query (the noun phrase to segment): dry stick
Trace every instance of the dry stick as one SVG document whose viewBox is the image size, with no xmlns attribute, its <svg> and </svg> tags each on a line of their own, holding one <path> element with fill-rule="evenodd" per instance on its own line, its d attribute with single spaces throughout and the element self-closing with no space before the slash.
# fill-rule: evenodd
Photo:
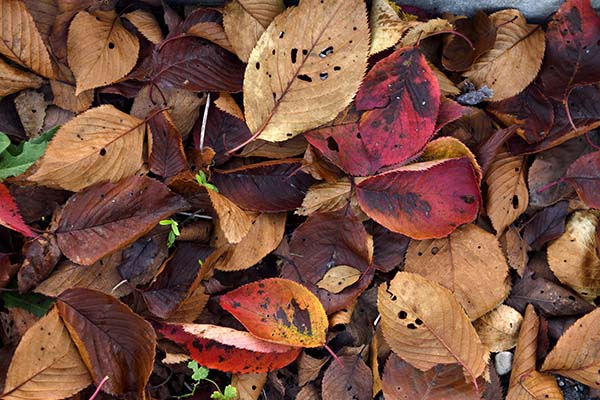
<svg viewBox="0 0 600 400">
<path fill-rule="evenodd" d="M 102 387 L 109 378 L 108 376 L 105 376 L 101 381 L 97 387 L 95 391 L 89 399 L 89 400 L 93 400 L 96 398 L 100 391 Z"/>
<path fill-rule="evenodd" d="M 202 152 L 204 144 L 206 127 L 207 123 L 208 112 L 210 104 L 210 92 L 207 92 L 207 97 L 204 110 L 201 128 L 200 137 L 199 150 Z"/>
</svg>

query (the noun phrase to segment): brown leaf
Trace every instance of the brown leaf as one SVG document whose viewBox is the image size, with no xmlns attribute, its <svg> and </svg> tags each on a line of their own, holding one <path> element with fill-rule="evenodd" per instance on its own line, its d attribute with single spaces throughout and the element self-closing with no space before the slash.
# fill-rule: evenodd
<svg viewBox="0 0 600 400">
<path fill-rule="evenodd" d="M 529 245 L 533 250 L 538 251 L 547 243 L 557 238 L 564 233 L 566 219 L 569 211 L 568 202 L 564 201 L 560 201 L 554 205 L 546 207 L 537 213 L 527 222 L 523 228 L 523 239 L 527 241 Z"/>
<path fill-rule="evenodd" d="M 123 15 L 123 17 L 127 19 L 137 28 L 139 32 L 151 42 L 157 46 L 163 39 L 163 35 L 160 27 L 158 23 L 153 14 L 149 12 L 140 10 L 136 10 L 129 13 Z"/>
<path fill-rule="evenodd" d="M 156 114 L 149 122 L 149 126 L 152 137 L 152 143 L 149 160 L 150 171 L 160 176 L 167 178 L 175 175 L 181 171 L 188 168 L 188 164 L 184 152 L 181 135 L 167 111 Z"/>
<path fill-rule="evenodd" d="M 524 274 L 525 268 L 529 260 L 528 253 L 530 249 L 526 241 L 521 236 L 517 228 L 511 225 L 508 228 L 500 239 L 501 244 L 505 254 L 509 266 L 515 270 L 521 278 Z"/>
<path fill-rule="evenodd" d="M 325 372 L 323 377 L 322 390 L 322 400 L 335 400 L 368 399 L 372 397 L 372 388 L 373 382 L 370 368 L 366 364 L 360 355 L 347 355 L 339 357 L 343 367 L 338 363 L 331 363 Z"/>
<path fill-rule="evenodd" d="M 503 304 L 473 322 L 474 326 L 483 344 L 490 349 L 491 352 L 497 352 L 506 351 L 512 348 L 516 345 L 518 332 L 521 325 L 522 317 L 516 310 Z"/>
<path fill-rule="evenodd" d="M 41 78 L 33 74 L 16 68 L 1 60 L 0 61 L 0 96 L 4 97 L 10 94 L 15 93 L 28 88 L 37 88 L 41 86 L 43 81 Z"/>
<path fill-rule="evenodd" d="M 231 385 L 237 389 L 239 400 L 258 400 L 261 394 L 267 379 L 267 373 L 253 374 L 238 374 L 232 374 Z"/>
<path fill-rule="evenodd" d="M 519 333 L 517 346 L 514 355 L 510 380 L 510 388 L 518 385 L 522 376 L 536 370 L 536 362 L 537 344 L 539 329 L 539 319 L 532 304 L 529 304 L 526 309 L 523 321 Z"/>
<path fill-rule="evenodd" d="M 359 0 L 339 0 L 322 3 L 318 0 L 305 0 L 298 7 L 289 8 L 276 17 L 259 40 L 249 59 L 244 81 L 244 106 L 246 118 L 250 131 L 261 139 L 269 141 L 282 141 L 330 121 L 348 105 L 358 90 L 359 84 L 365 72 L 369 42 L 367 16 L 364 2 Z"/>
<path fill-rule="evenodd" d="M 59 219 L 56 233 L 59 246 L 67 257 L 78 264 L 90 265 L 109 254 L 127 246 L 150 231 L 158 222 L 176 212 L 188 208 L 185 200 L 171 192 L 164 184 L 146 177 L 133 176 L 116 183 L 104 183 L 96 185 L 74 195 L 68 200 Z"/>
<path fill-rule="evenodd" d="M 78 191 L 96 183 L 108 180 L 117 181 L 125 177 L 133 175 L 142 165 L 142 157 L 144 133 L 144 122 L 122 112 L 111 105 L 104 105 L 89 110 L 79 115 L 60 128 L 49 145 L 44 155 L 37 163 L 38 169 L 29 179 L 49 187 Z"/>
<path fill-rule="evenodd" d="M 57 307 L 60 315 L 68 329 L 91 375 L 94 384 L 98 385 L 105 376 L 109 377 L 102 387 L 105 392 L 117 395 L 141 396 L 153 367 L 156 342 L 156 337 L 152 326 L 142 318 L 135 314 L 125 305 L 113 297 L 90 289 L 75 288 L 66 290 L 58 297 Z"/>
<path fill-rule="evenodd" d="M 24 90 L 14 99 L 16 109 L 22 124 L 28 137 L 36 137 L 40 135 L 43 125 L 45 117 L 47 104 L 43 94 L 34 90 Z"/>
<path fill-rule="evenodd" d="M 326 182 L 317 184 L 310 187 L 301 205 L 295 213 L 304 216 L 308 216 L 316 212 L 320 212 L 335 211 L 345 206 L 352 200 L 352 209 L 355 214 L 360 211 L 355 196 L 351 196 L 351 181 L 346 177 L 344 177 L 332 183 Z"/>
<path fill-rule="evenodd" d="M 563 400 L 563 391 L 558 386 L 556 380 L 552 375 L 540 373 L 536 371 L 532 371 L 529 373 L 521 376 L 519 383 L 509 390 L 506 400 L 536 400 L 540 399 L 559 400 Z"/>
<path fill-rule="evenodd" d="M 303 351 L 300 356 L 298 360 L 298 382 L 299 386 L 303 386 L 310 382 L 314 381 L 319 375 L 323 366 L 326 364 L 329 359 L 328 357 L 321 358 L 317 358 L 310 355 L 305 351 Z"/>
<path fill-rule="evenodd" d="M 55 236 L 51 234 L 46 233 L 37 237 L 23 246 L 23 250 L 25 258 L 18 274 L 18 284 L 20 293 L 24 293 L 35 287 L 48 277 L 58 262 L 62 254 L 58 246 Z"/>
<path fill-rule="evenodd" d="M 386 341 L 395 353 L 415 367 L 423 371 L 428 370 L 438 364 L 460 364 L 468 380 L 473 382 L 484 372 L 488 359 L 488 351 L 483 345 L 461 306 L 449 290 L 417 274 L 399 271 L 390 283 L 380 285 L 378 291 L 378 309 L 381 315 L 381 326 Z"/>
<path fill-rule="evenodd" d="M 217 218 L 218 227 L 223 234 L 228 243 L 238 243 L 247 235 L 251 228 L 253 222 L 251 217 L 234 203 L 226 197 L 213 190 L 208 189 L 208 194 L 216 214 Z"/>
<path fill-rule="evenodd" d="M 233 116 L 242 121 L 244 120 L 244 116 L 242 111 L 237 103 L 231 94 L 224 92 L 220 92 L 218 98 L 214 101 L 214 105 L 220 110 L 232 116 Z"/>
<path fill-rule="evenodd" d="M 576 291 L 586 300 L 593 301 L 600 293 L 600 259 L 597 253 L 596 233 L 599 217 L 597 212 L 593 210 L 579 211 L 572 214 L 566 226 L 564 233 L 548 247 L 548 262 L 551 269 L 559 280 Z"/>
<path fill-rule="evenodd" d="M 153 279 L 164 261 L 168 254 L 167 243 L 167 233 L 165 229 L 157 228 L 145 236 L 139 239 L 130 246 L 123 250 L 123 259 L 118 268 L 118 274 L 132 286 L 143 285 Z"/>
<path fill-rule="evenodd" d="M 140 47 L 137 37 L 125 29 L 115 11 L 98 11 L 91 13 L 80 11 L 75 17 L 70 25 L 67 44 L 69 65 L 73 72 L 77 85 L 75 94 L 78 95 L 86 90 L 108 85 L 117 81 L 129 73 L 136 64 Z"/>
<path fill-rule="evenodd" d="M 77 95 L 75 94 L 76 88 L 74 85 L 62 81 L 52 80 L 50 82 L 53 95 L 54 96 L 53 103 L 59 107 L 76 113 L 81 113 L 89 109 L 92 104 L 94 91 L 92 90 L 87 90 Z"/>
<path fill-rule="evenodd" d="M 205 288 L 203 285 L 199 285 L 186 299 L 182 301 L 176 309 L 169 315 L 168 322 L 187 323 L 192 323 L 199 317 L 208 302 L 210 295 L 205 292 Z"/>
<path fill-rule="evenodd" d="M 49 37 L 55 20 L 59 11 L 58 3 L 54 0 L 22 0 L 33 19 L 44 42 L 47 44 L 49 43 Z"/>
<path fill-rule="evenodd" d="M 372 3 L 369 18 L 369 23 L 371 35 L 371 41 L 369 54 L 372 55 L 378 53 L 391 47 L 398 43 L 403 36 L 413 27 L 420 23 L 415 20 L 402 20 L 387 0 L 374 0 Z"/>
<path fill-rule="evenodd" d="M 321 280 L 316 283 L 316 286 L 321 289 L 324 289 L 332 293 L 338 294 L 346 288 L 359 281 L 362 274 L 360 270 L 346 265 L 338 265 L 329 269 L 321 279 Z"/>
<path fill-rule="evenodd" d="M 508 295 L 508 289 L 505 283 L 508 272 L 508 266 L 498 242 L 493 235 L 473 224 L 463 226 L 446 238 L 411 242 L 407 251 L 405 271 L 417 273 L 449 289 L 464 308 L 468 315 L 473 321 L 495 308 Z M 477 285 L 472 284 L 477 281 Z"/>
<path fill-rule="evenodd" d="M 78 392 L 91 383 L 90 376 L 57 310 L 54 308 L 27 331 L 16 350 L 9 367 L 3 392 L 0 396 L 2 399 L 13 400 L 23 399 L 56 400 L 62 399 Z"/>
<path fill-rule="evenodd" d="M 493 48 L 481 56 L 464 75 L 479 87 L 485 85 L 494 91 L 492 101 L 498 101 L 514 96 L 526 88 L 536 76 L 540 68 L 545 48 L 544 32 L 536 25 L 529 25 L 521 13 L 517 10 L 503 10 L 495 13 L 490 16 L 493 25 L 497 27 L 496 41 Z"/>
<path fill-rule="evenodd" d="M 212 42 L 233 53 L 235 53 L 223 27 L 223 17 L 221 13 L 214 9 L 206 8 L 196 8 L 186 19 L 183 24 L 183 31 L 190 35 L 203 38 Z"/>
<path fill-rule="evenodd" d="M 20 0 L 2 0 L 0 3 L 0 19 L 3 24 L 2 39 L 0 42 L 0 53 L 16 63 L 31 70 L 37 74 L 50 79 L 54 78 L 55 75 L 49 53 L 35 24 L 24 3 Z"/>
</svg>

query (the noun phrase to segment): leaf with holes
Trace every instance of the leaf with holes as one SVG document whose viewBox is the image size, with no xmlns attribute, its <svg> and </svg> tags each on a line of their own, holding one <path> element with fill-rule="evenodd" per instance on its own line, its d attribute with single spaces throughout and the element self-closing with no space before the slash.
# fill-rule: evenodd
<svg viewBox="0 0 600 400">
<path fill-rule="evenodd" d="M 368 216 L 390 230 L 417 239 L 441 238 L 448 235 L 461 224 L 473 221 L 477 214 L 481 200 L 478 179 L 468 158 L 464 157 L 413 164 L 363 180 L 355 187 L 360 207 Z"/>
<path fill-rule="evenodd" d="M 293 346 L 304 347 L 319 347 L 325 344 L 328 320 L 322 305 L 317 297 L 303 286 L 291 280 L 278 278 L 272 278 L 258 281 L 242 286 L 221 296 L 220 303 L 223 308 L 231 313 L 255 336 L 267 341 Z"/>
<path fill-rule="evenodd" d="M 35 235 L 25 223 L 19 211 L 15 202 L 8 189 L 0 182 L 0 225 L 1 225 L 18 232 L 28 237 L 34 237 Z"/>
</svg>

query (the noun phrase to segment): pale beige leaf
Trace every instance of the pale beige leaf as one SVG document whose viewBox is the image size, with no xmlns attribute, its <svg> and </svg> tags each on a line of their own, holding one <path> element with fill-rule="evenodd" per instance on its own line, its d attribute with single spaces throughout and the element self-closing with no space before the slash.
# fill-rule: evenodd
<svg viewBox="0 0 600 400">
<path fill-rule="evenodd" d="M 378 309 L 381 315 L 381 326 L 385 340 L 396 354 L 420 370 L 425 371 L 438 364 L 460 364 L 468 380 L 473 382 L 484 372 L 488 359 L 488 351 L 482 343 L 461 306 L 449 290 L 417 274 L 406 272 L 399 272 L 390 283 L 380 285 L 378 291 Z"/>
<path fill-rule="evenodd" d="M 253 49 L 261 36 L 273 19 L 285 9 L 284 0 L 233 0 L 226 5 L 223 11 L 223 23 L 225 31 L 231 43 L 236 55 L 243 61 L 247 62 Z"/>
<path fill-rule="evenodd" d="M 440 91 L 442 95 L 447 96 L 454 96 L 460 94 L 460 90 L 446 75 L 446 74 L 441 71 L 432 63 L 428 62 L 428 65 L 436 77 L 438 81 L 440 87 Z"/>
<path fill-rule="evenodd" d="M 518 337 L 517 346 L 514 354 L 509 387 L 517 386 L 522 376 L 536 370 L 536 362 L 537 344 L 539 329 L 539 319 L 532 304 L 529 304 L 526 308 L 524 318 L 522 322 Z"/>
<path fill-rule="evenodd" d="M 53 103 L 59 107 L 76 113 L 81 113 L 89 109 L 92 104 L 94 92 L 93 90 L 88 90 L 83 92 L 78 95 L 75 94 L 75 86 L 61 81 L 51 80 L 50 83 L 52 91 L 54 96 Z"/>
<path fill-rule="evenodd" d="M 225 92 L 220 92 L 218 98 L 214 102 L 215 106 L 219 109 L 243 121 L 244 117 L 243 113 L 239 106 L 230 94 Z"/>
<path fill-rule="evenodd" d="M 559 339 L 555 347 L 546 358 L 541 369 L 543 371 L 550 371 L 571 378 L 596 389 L 600 389 L 600 334 L 600 308 L 598 308 L 575 321 Z"/>
<path fill-rule="evenodd" d="M 308 143 L 302 135 L 300 135 L 288 140 L 280 142 L 270 142 L 259 139 L 257 139 L 246 145 L 240 155 L 244 157 L 263 157 L 275 159 L 282 159 L 295 157 L 304 154 L 307 148 Z"/>
<path fill-rule="evenodd" d="M 509 266 L 515 270 L 519 276 L 523 276 L 526 267 L 529 260 L 528 253 L 530 249 L 528 244 L 521 236 L 517 228 L 512 225 L 511 224 L 500 239 L 502 247 L 506 255 Z"/>
<path fill-rule="evenodd" d="M 0 398 L 8 400 L 55 400 L 62 399 L 78 392 L 90 384 L 91 380 L 88 371 L 71 339 L 67 330 L 59 316 L 57 311 L 54 307 L 49 313 L 28 330 L 17 347 L 8 370 L 4 387 L 4 393 L 0 395 Z"/>
<path fill-rule="evenodd" d="M 208 40 L 216 44 L 233 53 L 235 52 L 228 38 L 222 25 L 218 23 L 214 22 L 201 22 L 191 26 L 187 31 L 188 35 L 200 37 L 204 39 Z"/>
<path fill-rule="evenodd" d="M 356 306 L 357 300 L 353 300 L 353 301 L 340 310 L 335 312 L 329 316 L 329 325 L 331 329 L 337 325 L 345 325 L 350 323 L 352 319 L 352 315 Z"/>
<path fill-rule="evenodd" d="M 329 357 L 317 358 L 310 355 L 303 351 L 298 359 L 297 363 L 298 367 L 298 376 L 299 386 L 303 386 L 310 382 L 314 381 L 319 375 L 321 370 L 326 363 L 329 359 Z"/>
<path fill-rule="evenodd" d="M 322 278 L 316 285 L 320 288 L 336 294 L 355 283 L 360 279 L 361 271 L 348 265 L 338 265 L 329 269 Z"/>
<path fill-rule="evenodd" d="M 498 153 L 489 168 L 486 174 L 485 181 L 488 185 L 486 210 L 498 237 L 503 233 L 505 229 L 517 219 L 527 208 L 529 201 L 529 194 L 525 179 L 525 156 L 512 156 L 505 150 Z"/>
<path fill-rule="evenodd" d="M 257 400 L 261 394 L 263 388 L 267 380 L 267 373 L 253 374 L 241 374 L 237 373 L 232 375 L 231 381 L 231 385 L 237 389 L 239 400 Z"/>
<path fill-rule="evenodd" d="M 220 231 L 223 232 L 228 243 L 239 243 L 248 233 L 252 225 L 253 219 L 234 203 L 226 197 L 213 190 L 207 190 L 209 196 L 214 209 L 217 215 L 217 221 Z"/>
<path fill-rule="evenodd" d="M 516 95 L 526 88 L 536 76 L 540 68 L 545 48 L 545 38 L 544 31 L 537 26 L 528 24 L 522 14 L 518 10 L 510 9 L 496 12 L 489 17 L 497 28 L 497 35 L 494 47 L 480 57 L 464 75 L 478 87 L 485 85 L 493 91 L 492 101 L 499 101 Z"/>
<path fill-rule="evenodd" d="M 498 306 L 504 299 L 509 291 L 505 282 L 508 272 L 508 266 L 496 238 L 492 234 L 473 224 L 468 224 L 459 228 L 448 237 L 441 239 L 417 241 L 411 241 L 406 254 L 405 271 L 417 273 L 436 282 L 452 291 L 471 319 L 475 320 Z"/>
<path fill-rule="evenodd" d="M 34 21 L 42 38 L 46 44 L 50 43 L 48 39 L 59 11 L 56 0 L 22 0 Z"/>
<path fill-rule="evenodd" d="M 98 11 L 91 13 L 82 10 L 74 17 L 69 29 L 67 44 L 68 58 L 69 65 L 73 72 L 77 84 L 76 96 L 86 90 L 108 85 L 121 79 L 131 71 L 137 62 L 139 49 L 139 42 L 136 36 L 125 29 L 115 11 Z"/>
<path fill-rule="evenodd" d="M 269 141 L 283 141 L 334 119 L 352 100 L 366 71 L 369 42 L 369 32 L 365 4 L 363 0 L 335 0 L 324 2 L 317 0 L 303 0 L 299 6 L 289 8 L 274 19 L 260 39 L 250 56 L 244 79 L 244 105 L 246 120 L 251 131 L 261 139 Z"/>
<path fill-rule="evenodd" d="M 506 400 L 563 400 L 563 393 L 556 382 L 556 378 L 548 374 L 540 373 L 536 371 L 532 371 L 522 376 L 517 384 L 509 389 Z"/>
<path fill-rule="evenodd" d="M 42 93 L 34 90 L 27 90 L 20 93 L 14 100 L 17 112 L 23 126 L 28 137 L 37 137 L 41 132 L 45 117 L 47 103 Z"/>
<path fill-rule="evenodd" d="M 255 265 L 278 246 L 282 239 L 285 229 L 286 213 L 265 213 L 258 216 L 253 222 L 248 234 L 238 243 L 227 248 L 223 254 L 216 262 L 213 268 L 224 271 L 234 271 L 246 269 Z"/>
<path fill-rule="evenodd" d="M 21 0 L 0 0 L 0 14 L 1 28 L 0 53 L 12 61 L 31 70 L 37 74 L 52 79 L 55 75 L 49 53 L 32 17 Z"/>
<path fill-rule="evenodd" d="M 548 247 L 547 254 L 550 268 L 561 282 L 571 287 L 587 300 L 592 301 L 600 294 L 600 259 L 597 252 L 598 245 L 595 234 L 599 221 L 598 211 L 587 210 L 589 211 L 576 211 L 569 219 L 565 228 L 565 232 Z"/>
<path fill-rule="evenodd" d="M 111 105 L 104 105 L 89 110 L 79 115 L 60 128 L 49 145 L 44 156 L 37 162 L 38 169 L 29 179 L 49 187 L 60 188 L 73 191 L 77 191 L 99 182 L 109 180 L 115 182 L 125 177 L 133 175 L 142 165 L 143 140 L 145 131 L 143 121 L 122 112 Z"/>
<path fill-rule="evenodd" d="M 37 88 L 41 86 L 43 82 L 42 78 L 28 72 L 23 71 L 12 66 L 0 59 L 0 96 L 6 96 L 10 94 L 15 93 L 28 88 Z"/>
<path fill-rule="evenodd" d="M 35 288 L 34 291 L 50 297 L 57 297 L 67 288 L 87 288 L 97 290 L 117 297 L 121 297 L 131 293 L 132 287 L 126 283 L 120 284 L 123 280 L 117 269 L 122 260 L 122 252 L 116 252 L 92 265 L 84 266 L 76 264 L 69 260 L 65 260 L 60 263 L 49 277 Z"/>
<path fill-rule="evenodd" d="M 452 30 L 453 28 L 450 22 L 445 19 L 435 18 L 425 22 L 421 22 L 408 31 L 396 47 L 397 48 L 413 46 L 419 41 L 436 32 Z"/>
<path fill-rule="evenodd" d="M 153 14 L 145 11 L 139 10 L 134 11 L 123 15 L 123 17 L 127 19 L 138 29 L 141 34 L 154 44 L 159 44 L 163 39 L 163 34 L 159 25 Z"/>
<path fill-rule="evenodd" d="M 514 309 L 503 304 L 473 322 L 474 326 L 483 344 L 490 349 L 491 352 L 499 352 L 508 350 L 512 348 L 516 345 L 518 335 L 522 320 L 521 314 Z"/>
<path fill-rule="evenodd" d="M 192 323 L 198 318 L 208 302 L 210 296 L 205 292 L 205 288 L 203 285 L 199 285 L 179 306 L 173 313 L 169 315 L 168 322 L 179 323 Z"/>
<path fill-rule="evenodd" d="M 295 400 L 321 400 L 322 398 L 316 388 L 313 384 L 309 384 L 305 386 L 301 388 L 301 389 L 298 393 L 295 398 Z"/>
<path fill-rule="evenodd" d="M 387 0 L 373 0 L 371 7 L 369 21 L 371 37 L 370 55 L 378 53 L 393 46 L 400 41 L 404 34 L 413 27 L 421 23 L 413 20 L 403 21 L 398 15 Z"/>
<path fill-rule="evenodd" d="M 341 208 L 347 204 L 350 198 L 351 192 L 351 184 L 349 179 L 344 177 L 333 183 L 321 183 L 310 187 L 305 197 L 301 206 L 295 213 L 298 215 L 308 216 L 316 212 L 334 211 Z"/>
</svg>

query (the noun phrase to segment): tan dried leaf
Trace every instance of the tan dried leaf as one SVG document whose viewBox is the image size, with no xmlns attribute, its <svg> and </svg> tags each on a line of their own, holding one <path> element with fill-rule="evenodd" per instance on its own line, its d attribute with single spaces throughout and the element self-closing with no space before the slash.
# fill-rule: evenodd
<svg viewBox="0 0 600 400">
<path fill-rule="evenodd" d="M 310 382 L 314 381 L 319 375 L 321 370 L 326 363 L 329 359 L 328 357 L 320 358 L 313 357 L 306 353 L 306 351 L 303 351 L 300 356 L 297 363 L 298 365 L 298 376 L 299 386 L 303 386 Z"/>
<path fill-rule="evenodd" d="M 212 204 L 217 216 L 217 224 L 219 225 L 219 229 L 223 232 L 228 243 L 239 243 L 248 233 L 252 227 L 253 219 L 246 212 L 241 209 L 234 203 L 226 197 L 213 190 L 207 190 Z"/>
<path fill-rule="evenodd" d="M 291 139 L 280 142 L 270 142 L 259 139 L 253 141 L 244 147 L 244 148 L 240 155 L 244 157 L 263 157 L 275 159 L 281 159 L 290 158 L 302 155 L 307 150 L 308 143 L 302 134 Z"/>
<path fill-rule="evenodd" d="M 518 10 L 509 9 L 499 11 L 489 16 L 492 22 L 497 28 L 497 37 L 493 48 L 482 55 L 464 75 L 478 87 L 485 85 L 493 91 L 492 101 L 499 101 L 516 95 L 526 88 L 536 76 L 540 68 L 545 48 L 545 32 L 537 26 L 528 24 L 523 16 Z"/>
<path fill-rule="evenodd" d="M 255 265 L 278 246 L 283 237 L 285 229 L 286 213 L 263 213 L 253 220 L 252 225 L 247 235 L 238 243 L 229 247 L 222 256 L 217 259 L 213 268 L 224 271 L 236 271 L 246 269 Z"/>
<path fill-rule="evenodd" d="M 441 239 L 417 241 L 411 241 L 406 254 L 405 271 L 417 273 L 451 290 L 472 320 L 479 318 L 496 307 L 501 303 L 508 293 L 508 288 L 505 282 L 508 272 L 508 266 L 496 238 L 492 234 L 473 224 L 468 224 L 459 228 L 448 237 Z"/>
<path fill-rule="evenodd" d="M 90 108 L 93 100 L 94 90 L 87 90 L 77 95 L 75 93 L 75 86 L 61 81 L 51 80 L 50 83 L 52 91 L 54 96 L 53 103 L 59 107 L 76 113 L 82 113 Z"/>
<path fill-rule="evenodd" d="M 37 88 L 41 86 L 43 82 L 43 79 L 31 73 L 23 71 L 12 66 L 0 59 L 0 96 L 4 97 L 10 94 L 18 92 L 24 89 L 33 88 Z"/>
<path fill-rule="evenodd" d="M 131 71 L 137 62 L 139 49 L 139 42 L 136 36 L 125 29 L 115 11 L 98 11 L 91 13 L 82 10 L 74 17 L 69 29 L 67 44 L 69 65 L 73 72 L 77 85 L 75 94 L 78 95 L 86 90 L 108 85 L 121 79 Z"/>
<path fill-rule="evenodd" d="M 549 246 L 547 252 L 549 266 L 559 280 L 572 288 L 588 301 L 593 301 L 600 293 L 600 259 L 597 252 L 598 245 L 595 234 L 599 221 L 598 211 L 588 210 L 586 211 L 576 211 L 569 219 L 566 225 L 564 233 Z"/>
<path fill-rule="evenodd" d="M 193 25 L 187 30 L 187 34 L 205 39 L 210 41 L 216 44 L 233 53 L 236 53 L 230 42 L 228 38 L 222 25 L 218 23 L 205 21 Z"/>
<path fill-rule="evenodd" d="M 123 15 L 123 17 L 127 19 L 137 28 L 139 32 L 151 42 L 156 45 L 163 41 L 163 34 L 159 25 L 153 14 L 145 11 L 139 10 L 134 11 Z"/>
<path fill-rule="evenodd" d="M 508 264 L 522 277 L 529 260 L 528 253 L 530 249 L 528 244 L 521 236 L 517 228 L 511 225 L 508 228 L 500 239 L 501 244 L 507 258 Z"/>
<path fill-rule="evenodd" d="M 483 374 L 488 360 L 488 351 L 481 342 L 463 309 L 449 290 L 417 274 L 406 272 L 399 272 L 390 283 L 380 285 L 378 291 L 378 309 L 381 315 L 381 327 L 386 341 L 395 353 L 416 368 L 425 371 L 439 364 L 460 364 L 468 380 L 475 383 L 476 378 Z"/>
<path fill-rule="evenodd" d="M 570 378 L 596 389 L 600 389 L 600 334 L 600 308 L 598 308 L 575 321 L 571 326 L 559 339 L 553 350 L 549 353 L 544 362 L 541 370 L 556 373 Z"/>
<path fill-rule="evenodd" d="M 369 42 L 369 32 L 365 4 L 362 0 L 336 0 L 324 2 L 317 0 L 303 0 L 298 7 L 291 7 L 275 18 L 261 37 L 249 58 L 244 80 L 244 105 L 246 120 L 251 131 L 261 139 L 269 141 L 283 141 L 334 119 L 352 100 L 366 71 Z"/>
<path fill-rule="evenodd" d="M 44 155 L 37 163 L 38 169 L 29 179 L 49 187 L 77 191 L 99 182 L 109 180 L 114 182 L 134 174 L 142 165 L 143 140 L 145 131 L 143 121 L 122 112 L 111 105 L 104 105 L 89 110 L 79 115 L 61 127 L 48 147 Z"/>
<path fill-rule="evenodd" d="M 179 306 L 173 313 L 169 315 L 168 322 L 179 323 L 192 323 L 198 318 L 204 309 L 209 299 L 210 295 L 205 292 L 205 288 L 203 285 L 199 285 Z"/>
<path fill-rule="evenodd" d="M 59 12 L 58 6 L 56 0 L 23 0 L 23 2 L 32 17 L 41 36 L 45 43 L 49 43 L 48 39 L 54 23 Z"/>
<path fill-rule="evenodd" d="M 371 37 L 370 55 L 378 53 L 393 46 L 413 27 L 421 23 L 417 21 L 403 21 L 396 12 L 387 0 L 374 0 L 371 7 L 369 21 Z"/>
<path fill-rule="evenodd" d="M 218 97 L 214 103 L 217 108 L 243 121 L 244 117 L 243 113 L 239 106 L 230 94 L 225 92 L 220 92 Z"/>
<path fill-rule="evenodd" d="M 498 153 L 489 168 L 486 174 L 485 181 L 488 185 L 486 210 L 498 237 L 503 233 L 505 229 L 517 219 L 527 208 L 529 201 L 529 194 L 526 183 L 525 170 L 525 156 L 512 156 L 505 150 Z"/>
<path fill-rule="evenodd" d="M 414 45 L 419 41 L 436 32 L 443 31 L 452 30 L 453 28 L 451 23 L 445 19 L 435 18 L 425 22 L 421 22 L 410 29 L 395 48 L 415 46 Z"/>
<path fill-rule="evenodd" d="M 339 265 L 331 268 L 327 271 L 320 281 L 316 284 L 318 288 L 324 289 L 332 293 L 338 293 L 355 283 L 360 279 L 361 271 L 348 265 Z"/>
<path fill-rule="evenodd" d="M 41 132 L 45 117 L 47 103 L 42 93 L 34 90 L 27 90 L 18 94 L 14 101 L 18 115 L 28 137 L 37 137 Z"/>
<path fill-rule="evenodd" d="M 536 369 L 536 362 L 537 342 L 539 330 L 539 319 L 532 304 L 529 304 L 526 308 L 524 316 L 518 336 L 517 347 L 515 351 L 511 373 L 509 386 L 512 387 L 518 385 L 522 375 L 528 374 Z"/>
<path fill-rule="evenodd" d="M 0 21 L 2 21 L 2 27 L 0 45 L 0 53 L 12 61 L 31 70 L 37 74 L 50 79 L 54 78 L 55 74 L 48 49 L 46 47 L 32 17 L 21 0 L 0 0 Z"/>
<path fill-rule="evenodd" d="M 491 352 L 499 352 L 508 350 L 512 348 L 516 345 L 520 326 L 523 318 L 519 312 L 512 308 L 503 304 L 473 322 L 474 326 L 483 344 L 490 349 Z"/>
<path fill-rule="evenodd" d="M 237 373 L 232 375 L 231 384 L 233 386 L 237 389 L 239 400 L 256 400 L 258 399 L 267 380 L 267 373 L 251 374 L 241 374 Z"/>
<path fill-rule="evenodd" d="M 261 36 L 273 19 L 285 9 L 284 0 L 235 0 L 228 3 L 223 10 L 223 23 L 225 31 L 233 48 L 235 53 L 242 61 L 247 62 L 253 49 Z"/>
<path fill-rule="evenodd" d="M 295 400 L 322 400 L 322 398 L 316 388 L 314 384 L 309 384 L 305 386 L 301 388 L 301 389 L 298 393 L 295 398 Z"/>
<path fill-rule="evenodd" d="M 441 71 L 432 63 L 428 62 L 428 65 L 436 77 L 439 83 L 440 89 L 441 94 L 445 96 L 453 96 L 457 95 L 461 93 L 460 89 L 447 77 L 445 73 Z"/>
<path fill-rule="evenodd" d="M 563 400 L 563 393 L 557 384 L 556 378 L 548 374 L 540 373 L 536 371 L 532 371 L 520 377 L 518 384 L 510 388 L 506 398 L 506 400 Z"/>
<path fill-rule="evenodd" d="M 298 215 L 308 216 L 316 212 L 334 211 L 343 207 L 348 203 L 351 193 L 351 184 L 349 179 L 345 177 L 333 183 L 321 183 L 310 187 L 305 197 L 301 206 L 295 213 Z M 353 208 L 358 206 L 354 196 L 354 201 Z"/>
<path fill-rule="evenodd" d="M 16 350 L 8 370 L 4 387 L 4 391 L 0 398 L 7 400 L 37 399 L 42 400 L 54 400 L 62 399 L 78 392 L 92 382 L 90 376 L 55 307 L 48 314 L 31 327 L 23 337 Z"/>
</svg>

